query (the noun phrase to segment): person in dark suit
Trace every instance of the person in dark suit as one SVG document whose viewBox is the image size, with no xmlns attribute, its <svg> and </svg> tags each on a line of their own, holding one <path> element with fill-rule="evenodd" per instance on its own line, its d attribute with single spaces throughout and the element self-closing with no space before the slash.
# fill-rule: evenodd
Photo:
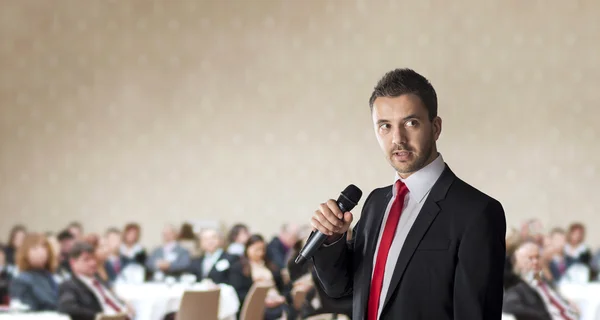
<svg viewBox="0 0 600 320">
<path fill-rule="evenodd" d="M 192 260 L 188 271 L 196 276 L 198 282 L 207 278 L 218 284 L 221 283 L 228 283 L 231 266 L 234 262 L 238 260 L 238 257 L 228 254 L 222 249 L 223 239 L 217 230 L 207 229 L 200 232 L 200 246 L 203 252 L 201 256 Z"/>
<path fill-rule="evenodd" d="M 6 265 L 6 259 L 3 245 L 0 245 L 0 305 L 9 304 L 9 287 L 11 280 L 13 272 L 13 266 Z"/>
<path fill-rule="evenodd" d="M 427 79 L 410 69 L 396 69 L 386 74 L 376 86 L 369 101 L 376 136 L 382 150 L 396 173 L 393 185 L 376 189 L 369 194 L 362 209 L 361 218 L 355 226 L 353 239 L 347 243 L 344 236 L 353 220 L 352 212 L 341 212 L 334 199 L 321 204 L 311 219 L 312 227 L 329 236 L 325 244 L 314 254 L 313 263 L 324 290 L 329 296 L 336 297 L 353 294 L 353 319 L 360 320 L 392 319 L 415 320 L 427 319 L 446 320 L 501 320 L 502 310 L 506 223 L 502 206 L 498 201 L 469 185 L 455 175 L 437 151 L 436 142 L 442 130 L 442 122 L 437 113 L 437 97 L 434 89 Z"/>
<path fill-rule="evenodd" d="M 25 236 L 22 244 L 19 248 L 16 255 L 16 262 L 20 272 L 11 280 L 9 291 L 11 300 L 17 300 L 21 303 L 27 305 L 31 311 L 53 311 L 57 309 L 58 293 L 58 285 L 53 276 L 56 266 L 53 251 L 48 241 L 42 234 L 30 233 Z"/>
<path fill-rule="evenodd" d="M 503 312 L 512 315 L 518 320 L 546 320 L 557 319 L 572 320 L 579 319 L 578 309 L 570 302 L 563 298 L 553 286 L 543 278 L 540 255 L 540 249 L 537 243 L 530 241 L 526 241 L 520 245 L 513 255 L 514 265 L 513 273 L 518 280 L 512 285 L 506 288 L 504 295 Z"/>
<path fill-rule="evenodd" d="M 246 244 L 244 256 L 232 265 L 228 282 L 235 290 L 242 305 L 250 289 L 255 282 L 274 286 L 268 293 L 265 303 L 266 308 L 265 313 L 265 320 L 272 320 L 281 318 L 283 313 L 289 314 L 290 311 L 286 303 L 285 295 L 289 293 L 289 289 L 285 286 L 279 269 L 269 258 L 266 254 L 266 245 L 262 236 L 258 235 L 253 235 L 247 240 Z"/>
<path fill-rule="evenodd" d="M 90 244 L 85 242 L 78 242 L 73 245 L 69 256 L 73 275 L 70 279 L 63 282 L 59 287 L 58 304 L 58 311 L 68 315 L 73 320 L 94 320 L 98 314 L 120 314 L 127 313 L 132 319 L 134 314 L 133 309 L 113 292 L 109 288 L 108 284 L 97 276 L 98 265 L 94 247 Z"/>
<path fill-rule="evenodd" d="M 285 224 L 281 226 L 279 234 L 271 240 L 267 247 L 267 254 L 270 260 L 277 265 L 279 269 L 284 269 L 287 265 L 288 259 L 293 247 L 298 240 L 299 228 L 296 224 Z"/>
</svg>

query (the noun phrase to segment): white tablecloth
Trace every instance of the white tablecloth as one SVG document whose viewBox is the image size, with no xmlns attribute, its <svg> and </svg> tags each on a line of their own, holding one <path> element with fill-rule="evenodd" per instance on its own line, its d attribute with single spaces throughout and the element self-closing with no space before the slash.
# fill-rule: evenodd
<svg viewBox="0 0 600 320">
<path fill-rule="evenodd" d="M 142 284 L 116 284 L 114 288 L 115 292 L 123 299 L 131 303 L 136 313 L 136 320 L 162 320 L 165 315 L 172 312 L 176 312 L 179 308 L 184 291 L 189 290 L 208 290 L 207 286 L 200 284 L 190 285 L 177 283 L 169 286 L 163 283 L 146 283 Z M 231 286 L 224 284 L 220 284 L 219 319 L 234 319 L 236 314 L 240 307 L 240 302 L 235 291 Z"/>
<path fill-rule="evenodd" d="M 561 284 L 559 288 L 560 293 L 566 298 L 577 304 L 581 312 L 581 320 L 600 320 L 600 283 L 590 283 L 586 284 Z"/>
<path fill-rule="evenodd" d="M 0 320 L 70 320 L 69 316 L 53 312 L 30 312 L 26 313 L 0 313 Z"/>
</svg>

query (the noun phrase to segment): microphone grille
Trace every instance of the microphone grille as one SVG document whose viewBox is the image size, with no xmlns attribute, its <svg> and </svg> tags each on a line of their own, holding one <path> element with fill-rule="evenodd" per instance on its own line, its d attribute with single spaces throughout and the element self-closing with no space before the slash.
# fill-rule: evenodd
<svg viewBox="0 0 600 320">
<path fill-rule="evenodd" d="M 362 196 L 362 192 L 359 188 L 352 184 L 348 186 L 342 191 L 342 195 L 355 204 L 357 204 L 360 200 Z"/>
</svg>

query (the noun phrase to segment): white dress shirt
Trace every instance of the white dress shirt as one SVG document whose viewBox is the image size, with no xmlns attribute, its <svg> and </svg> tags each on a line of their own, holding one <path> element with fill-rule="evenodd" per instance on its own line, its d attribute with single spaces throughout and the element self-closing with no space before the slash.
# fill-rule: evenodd
<svg viewBox="0 0 600 320">
<path fill-rule="evenodd" d="M 391 207 L 395 199 L 398 190 L 395 187 L 395 182 L 399 179 L 405 184 L 409 191 L 404 200 L 404 205 L 392 243 L 388 255 L 383 280 L 383 284 L 381 292 L 378 318 L 379 319 L 396 265 L 400 253 L 406 238 L 424 204 L 426 199 L 435 183 L 441 175 L 445 168 L 445 163 L 440 153 L 437 158 L 427 166 L 412 174 L 408 178 L 402 179 L 396 172 L 393 188 L 393 196 L 386 209 L 382 225 L 380 229 L 373 261 L 373 273 L 375 268 L 375 264 L 384 227 L 389 215 Z"/>
<path fill-rule="evenodd" d="M 579 318 L 574 309 L 552 288 L 546 284 L 537 279 L 529 283 L 536 291 L 540 296 L 544 302 L 545 305 L 553 320 L 574 320 Z"/>
<path fill-rule="evenodd" d="M 202 277 L 204 278 L 208 277 L 208 275 L 213 267 L 217 262 L 220 258 L 223 252 L 223 250 L 222 249 L 218 249 L 213 253 L 205 253 L 202 263 Z"/>
<path fill-rule="evenodd" d="M 94 286 L 93 282 L 99 280 L 81 275 L 77 275 L 78 278 L 92 291 L 94 295 L 100 303 L 103 310 L 103 314 L 110 315 L 114 315 L 118 313 L 110 306 L 106 303 L 101 292 Z M 105 295 L 114 303 L 120 308 L 122 313 L 126 313 L 127 311 L 126 306 L 114 295 L 112 291 L 107 288 L 100 282 L 100 284 L 102 287 Z"/>
</svg>

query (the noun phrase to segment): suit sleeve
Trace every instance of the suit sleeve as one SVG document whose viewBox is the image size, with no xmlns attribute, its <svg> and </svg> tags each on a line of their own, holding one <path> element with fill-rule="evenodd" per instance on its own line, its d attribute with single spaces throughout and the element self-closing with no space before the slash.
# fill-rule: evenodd
<svg viewBox="0 0 600 320">
<path fill-rule="evenodd" d="M 504 211 L 500 203 L 495 200 L 491 200 L 482 212 L 477 215 L 468 225 L 461 238 L 458 253 L 458 260 L 455 273 L 454 292 L 454 319 L 483 320 L 500 320 L 502 313 L 503 289 L 503 276 L 505 260 L 505 242 L 506 224 Z"/>
<path fill-rule="evenodd" d="M 549 317 L 547 312 L 543 309 L 537 308 L 533 305 L 528 305 L 524 303 L 525 299 L 519 294 L 517 286 L 507 290 L 504 296 L 503 308 L 503 312 L 514 316 L 520 320 L 551 320 Z"/>
<path fill-rule="evenodd" d="M 191 258 L 189 253 L 187 249 L 181 248 L 181 249 L 177 256 L 176 260 L 171 263 L 168 269 L 171 272 L 180 272 L 185 271 L 189 267 Z"/>
<path fill-rule="evenodd" d="M 59 289 L 59 294 L 58 311 L 65 314 L 69 315 L 72 320 L 94 320 L 97 314 L 93 311 L 85 308 L 80 305 L 77 300 L 77 295 L 76 291 L 72 288 L 69 282 L 64 282 Z"/>
<path fill-rule="evenodd" d="M 340 298 L 347 295 L 352 294 L 354 277 L 353 266 L 354 244 L 354 239 L 359 236 L 361 232 L 360 228 L 361 220 L 359 220 L 356 225 L 353 231 L 354 238 L 350 241 L 346 241 L 346 233 L 337 241 L 332 244 L 321 246 L 313 256 L 313 264 L 317 279 L 320 282 L 324 292 L 331 298 Z M 361 215 L 365 213 L 373 192 L 371 192 L 364 205 Z"/>
<path fill-rule="evenodd" d="M 28 306 L 33 310 L 39 310 L 39 305 L 38 300 L 33 293 L 32 283 L 26 277 L 26 275 L 22 275 L 14 278 L 11 283 L 9 287 L 10 298 L 16 300 L 18 299 L 20 302 Z"/>
</svg>

